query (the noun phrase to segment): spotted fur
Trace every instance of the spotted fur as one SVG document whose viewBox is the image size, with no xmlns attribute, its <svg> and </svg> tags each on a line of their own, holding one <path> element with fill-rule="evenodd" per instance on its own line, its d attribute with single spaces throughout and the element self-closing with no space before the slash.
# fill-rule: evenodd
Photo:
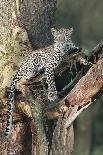
<svg viewBox="0 0 103 155">
<path fill-rule="evenodd" d="M 62 58 L 63 55 L 67 52 L 72 49 L 77 49 L 79 48 L 75 46 L 71 40 L 71 37 L 72 29 L 66 29 L 62 28 L 58 30 L 52 29 L 51 30 L 54 36 L 54 44 L 48 47 L 38 50 L 34 51 L 31 56 L 30 56 L 24 61 L 14 77 L 10 87 L 10 93 L 8 99 L 8 107 L 7 120 L 7 124 L 4 135 L 5 135 L 6 139 L 10 135 L 12 126 L 12 118 L 14 99 L 14 90 L 15 92 L 17 82 L 21 80 L 23 78 L 28 79 L 34 75 L 42 69 L 46 70 L 45 71 L 46 81 L 48 85 L 48 98 L 50 101 L 50 102 L 54 101 L 58 98 L 57 96 L 57 92 L 54 79 L 54 70 L 58 63 Z"/>
</svg>

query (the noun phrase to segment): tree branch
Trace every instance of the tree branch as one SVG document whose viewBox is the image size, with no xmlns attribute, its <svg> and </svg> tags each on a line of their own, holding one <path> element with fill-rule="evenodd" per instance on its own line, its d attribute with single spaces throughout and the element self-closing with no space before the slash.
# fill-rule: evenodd
<svg viewBox="0 0 103 155">
<path fill-rule="evenodd" d="M 93 51 L 95 53 L 92 53 L 98 55 L 99 52 L 99 58 L 95 65 L 92 65 L 90 69 L 88 71 L 78 82 L 67 96 L 61 101 L 60 101 L 59 105 L 62 105 L 58 107 L 59 111 L 61 110 L 61 106 L 63 110 L 63 105 L 65 106 L 65 102 L 67 104 L 68 110 L 64 113 L 61 114 L 58 120 L 57 126 L 56 127 L 54 131 L 53 140 L 52 138 L 53 146 L 53 153 L 57 155 L 62 155 L 62 154 L 66 155 L 70 155 L 73 150 L 74 139 L 72 138 L 74 137 L 73 132 L 73 123 L 74 121 L 81 112 L 86 109 L 92 104 L 95 99 L 97 99 L 97 95 L 100 95 L 100 93 L 103 88 L 103 51 L 102 53 L 103 46 L 103 42 L 102 42 L 96 46 Z M 67 147 L 69 148 L 69 152 L 67 151 Z M 68 136 L 69 134 L 69 139 L 71 139 L 72 140 L 68 140 Z M 91 58 L 90 56 L 89 59 Z"/>
</svg>

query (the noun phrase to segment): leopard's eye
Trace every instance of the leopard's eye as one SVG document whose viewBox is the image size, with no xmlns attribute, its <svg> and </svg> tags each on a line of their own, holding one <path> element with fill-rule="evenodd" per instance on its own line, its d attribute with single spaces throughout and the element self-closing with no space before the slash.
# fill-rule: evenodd
<svg viewBox="0 0 103 155">
<path fill-rule="evenodd" d="M 65 34 L 65 39 L 68 39 L 68 34 Z"/>
</svg>

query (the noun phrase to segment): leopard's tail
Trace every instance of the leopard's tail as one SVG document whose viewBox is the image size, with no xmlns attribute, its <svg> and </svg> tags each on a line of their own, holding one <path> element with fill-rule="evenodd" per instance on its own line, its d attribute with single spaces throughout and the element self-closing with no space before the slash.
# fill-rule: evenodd
<svg viewBox="0 0 103 155">
<path fill-rule="evenodd" d="M 13 80 L 10 87 L 10 93 L 9 94 L 7 103 L 8 107 L 7 118 L 6 127 L 4 133 L 1 135 L 1 139 L 2 141 L 9 137 L 10 133 L 11 135 L 12 123 L 12 117 L 14 102 L 14 92 L 16 88 L 16 84 L 18 80 L 19 81 L 20 78 L 17 77 L 20 77 L 16 75 L 13 79 Z"/>
<path fill-rule="evenodd" d="M 16 84 L 16 80 L 13 80 L 10 87 L 10 92 L 7 103 L 8 106 L 7 119 L 6 127 L 4 132 L 4 136 L 7 138 L 8 138 L 11 132 L 12 124 L 12 117 L 14 102 L 14 92 L 16 88 L 15 89 Z"/>
</svg>

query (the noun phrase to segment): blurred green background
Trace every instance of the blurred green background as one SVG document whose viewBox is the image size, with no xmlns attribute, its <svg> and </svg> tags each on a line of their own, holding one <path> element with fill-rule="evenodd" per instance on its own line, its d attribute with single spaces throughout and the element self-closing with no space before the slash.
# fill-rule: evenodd
<svg viewBox="0 0 103 155">
<path fill-rule="evenodd" d="M 103 33 L 103 1 L 101 0 L 57 0 L 58 2 L 58 9 L 56 15 L 56 26 L 61 27 L 72 27 L 74 28 L 73 39 L 78 46 L 79 44 L 79 46 L 90 50 L 91 49 L 95 46 L 102 40 L 103 36 L 102 31 Z M 75 131 L 75 149 L 73 153 L 73 155 L 103 155 L 103 94 L 102 97 L 98 100 L 89 108 L 79 116 L 74 125 Z"/>
</svg>

